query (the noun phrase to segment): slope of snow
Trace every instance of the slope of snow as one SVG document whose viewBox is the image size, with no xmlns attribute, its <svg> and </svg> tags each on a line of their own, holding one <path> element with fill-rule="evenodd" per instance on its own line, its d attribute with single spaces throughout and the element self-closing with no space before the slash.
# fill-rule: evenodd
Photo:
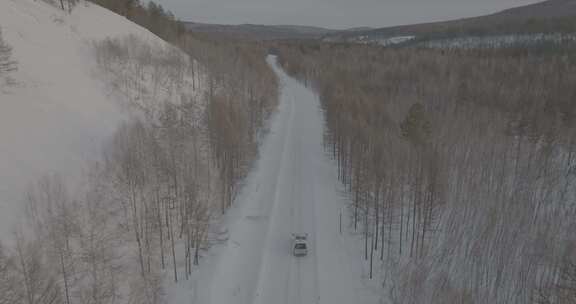
<svg viewBox="0 0 576 304">
<path fill-rule="evenodd" d="M 317 96 L 295 80 L 286 75 L 274 62 L 274 57 L 270 57 L 269 62 L 277 73 L 282 84 L 282 91 L 280 108 L 272 120 L 271 130 L 263 144 L 259 161 L 247 179 L 246 185 L 234 206 L 224 220 L 229 233 L 228 241 L 209 250 L 212 254 L 203 260 L 192 281 L 169 287 L 167 291 L 170 304 L 244 304 L 249 303 L 274 304 L 324 303 L 329 304 L 378 303 L 377 283 L 366 280 L 360 257 L 361 246 L 356 246 L 357 239 L 346 232 L 348 225 L 345 215 L 343 225 L 344 235 L 339 234 L 339 215 L 346 205 L 346 201 L 341 195 L 335 166 L 325 154 L 322 144 L 323 136 L 323 119 Z M 294 257 L 291 253 L 291 235 L 293 233 L 308 233 L 309 243 L 309 255 L 305 257 Z"/>
<path fill-rule="evenodd" d="M 91 42 L 103 39 L 133 35 L 151 44 L 166 45 L 163 41 L 147 31 L 124 18 L 96 5 L 81 1 L 70 15 L 41 1 L 27 0 L 0 0 L 0 23 L 5 41 L 13 48 L 13 57 L 18 63 L 18 71 L 11 75 L 17 84 L 0 89 L 0 239 L 7 239 L 11 232 L 11 228 L 17 221 L 27 186 L 43 175 L 57 172 L 73 181 L 80 177 L 86 161 L 94 159 L 100 152 L 101 141 L 112 133 L 118 124 L 127 115 L 120 111 L 116 97 L 109 93 L 104 83 L 93 75 L 96 66 Z"/>
</svg>

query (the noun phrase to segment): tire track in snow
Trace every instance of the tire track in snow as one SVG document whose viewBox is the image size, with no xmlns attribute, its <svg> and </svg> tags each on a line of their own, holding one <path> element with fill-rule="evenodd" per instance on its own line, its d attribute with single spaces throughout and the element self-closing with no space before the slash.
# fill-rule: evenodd
<svg viewBox="0 0 576 304">
<path fill-rule="evenodd" d="M 303 123 L 298 126 L 301 130 L 301 147 L 300 156 L 303 160 L 301 178 L 302 191 L 306 198 L 300 202 L 304 212 L 301 216 L 305 223 L 309 238 L 309 254 L 305 261 L 304 265 L 307 276 L 301 281 L 302 287 L 306 292 L 305 303 L 318 303 L 319 299 L 318 286 L 318 255 L 316 225 L 316 212 L 315 207 L 317 199 L 314 192 L 316 171 L 314 168 L 316 154 L 323 152 L 316 149 L 322 139 L 320 132 L 323 130 L 314 124 L 321 123 L 322 117 L 316 117 L 315 113 L 318 111 L 317 104 L 314 102 L 315 98 L 314 94 L 301 84 L 296 84 L 301 92 L 302 97 L 300 111 L 299 115 Z"/>
<path fill-rule="evenodd" d="M 278 171 L 277 182 L 279 186 L 276 190 L 274 195 L 271 215 L 269 219 L 270 224 L 266 235 L 265 245 L 263 249 L 263 258 L 261 262 L 256 291 L 253 302 L 255 304 L 263 304 L 278 303 L 279 299 L 272 299 L 274 296 L 282 293 L 280 289 L 285 289 L 277 284 L 278 277 L 289 268 L 291 261 L 285 259 L 288 254 L 285 244 L 290 234 L 284 230 L 290 223 L 290 218 L 283 214 L 283 211 L 289 211 L 291 206 L 286 204 L 286 186 L 281 186 L 294 181 L 290 179 L 292 174 L 287 175 L 286 172 L 292 168 L 286 168 L 291 162 L 289 161 L 290 153 L 290 149 L 293 143 L 293 129 L 295 114 L 295 104 L 293 99 L 284 97 L 283 100 L 289 102 L 290 111 L 288 121 L 284 126 L 286 133 L 283 144 L 280 168 Z M 294 304 L 285 297 L 284 303 L 289 304 Z M 292 196 L 291 190 L 287 193 Z"/>
<path fill-rule="evenodd" d="M 317 236 L 316 231 L 316 227 L 313 227 L 312 230 L 313 253 L 314 265 L 314 291 L 315 289 L 314 298 L 314 303 L 320 303 L 320 298 L 318 288 L 319 284 L 318 273 L 318 262 L 317 264 L 318 256 L 318 251 L 316 248 L 316 243 Z M 311 189 L 311 199 L 312 204 L 311 213 L 313 219 L 316 219 L 316 200 L 313 189 Z"/>
<path fill-rule="evenodd" d="M 302 139 L 299 135 L 295 140 L 296 142 L 294 146 L 293 155 L 294 170 L 293 176 L 298 180 L 293 182 L 293 198 L 292 205 L 296 204 L 297 214 L 295 222 L 293 218 L 293 223 L 296 222 L 296 226 L 291 228 L 294 233 L 307 233 L 307 226 L 303 232 L 303 223 L 303 192 L 306 182 L 305 184 L 306 179 L 302 174 L 303 160 Z M 302 269 L 303 265 L 302 260 L 307 257 L 296 257 L 292 256 L 292 260 L 295 262 L 297 271 L 297 282 L 296 295 L 297 303 L 303 304 L 302 297 Z M 292 97 L 294 103 L 298 102 L 294 96 Z M 289 250 L 294 250 L 291 246 Z M 295 188 L 297 184 L 299 188 Z M 294 126 L 298 128 L 301 126 Z"/>
</svg>

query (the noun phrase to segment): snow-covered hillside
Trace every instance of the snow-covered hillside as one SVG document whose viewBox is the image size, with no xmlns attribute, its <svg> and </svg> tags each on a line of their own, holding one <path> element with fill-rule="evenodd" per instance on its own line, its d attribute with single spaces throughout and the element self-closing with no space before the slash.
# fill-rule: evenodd
<svg viewBox="0 0 576 304">
<path fill-rule="evenodd" d="M 29 0 L 1 0 L 0 5 L 0 26 L 5 40 L 13 49 L 12 57 L 18 63 L 18 70 L 10 74 L 15 84 L 0 87 L 0 239 L 7 239 L 18 219 L 27 187 L 45 174 L 57 172 L 71 181 L 78 182 L 87 163 L 100 155 L 102 141 L 111 135 L 121 121 L 129 115 L 120 105 L 129 97 L 125 96 L 126 88 L 113 84 L 118 78 L 105 74 L 97 63 L 94 45 L 107 39 L 122 39 L 129 36 L 141 44 L 164 51 L 170 48 L 166 43 L 145 29 L 103 8 L 81 0 L 70 14 L 41 1 Z M 148 84 L 144 78 L 141 87 Z"/>
</svg>

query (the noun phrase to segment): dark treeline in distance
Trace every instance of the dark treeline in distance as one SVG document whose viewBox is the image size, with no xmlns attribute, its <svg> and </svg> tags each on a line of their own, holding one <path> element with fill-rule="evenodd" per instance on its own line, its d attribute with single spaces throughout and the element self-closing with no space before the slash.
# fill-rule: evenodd
<svg viewBox="0 0 576 304">
<path fill-rule="evenodd" d="M 138 0 L 88 0 L 123 16 L 135 23 L 149 30 L 161 38 L 172 43 L 178 43 L 181 36 L 186 33 L 183 23 L 176 19 L 172 12 L 164 9 L 161 5 L 151 1 L 143 3 Z"/>
<path fill-rule="evenodd" d="M 576 299 L 576 282 L 574 274 L 576 237 L 573 231 L 576 220 L 574 177 L 576 142 L 576 59 L 572 48 L 538 48 L 538 55 L 528 49 L 470 50 L 439 50 L 404 48 L 394 49 L 363 45 L 292 42 L 277 44 L 281 64 L 289 74 L 300 79 L 319 93 L 326 121 L 325 146 L 337 163 L 340 178 L 351 197 L 350 211 L 353 229 L 364 236 L 363 256 L 370 270 L 369 276 L 383 281 L 382 295 L 395 303 L 573 303 Z"/>
</svg>

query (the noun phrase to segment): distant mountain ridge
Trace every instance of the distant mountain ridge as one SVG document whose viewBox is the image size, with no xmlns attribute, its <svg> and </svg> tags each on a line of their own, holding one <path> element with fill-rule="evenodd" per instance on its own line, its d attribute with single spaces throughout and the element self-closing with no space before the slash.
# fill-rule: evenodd
<svg viewBox="0 0 576 304">
<path fill-rule="evenodd" d="M 490 16 L 502 17 L 527 18 L 552 18 L 576 16 L 576 0 L 549 0 L 529 5 L 508 9 Z"/>
<path fill-rule="evenodd" d="M 508 32 L 555 31 L 570 31 L 576 29 L 576 0 L 550 0 L 528 5 L 509 9 L 489 15 L 438 22 L 381 28 L 368 30 L 329 33 L 323 38 L 332 41 L 352 41 L 360 38 L 365 39 L 369 38 L 376 39 L 399 36 L 416 36 L 443 33 L 465 33 L 484 34 Z"/>
<path fill-rule="evenodd" d="M 319 27 L 294 25 L 266 25 L 252 24 L 230 25 L 184 22 L 186 28 L 192 32 L 214 34 L 227 39 L 250 40 L 287 40 L 294 39 L 336 41 L 344 42 L 349 41 L 386 41 L 390 38 L 399 37 L 419 37 L 427 35 L 450 35 L 459 34 L 470 35 L 545 32 L 576 32 L 576 0 L 549 0 L 532 4 L 508 9 L 492 14 L 482 16 L 445 21 L 380 28 L 360 27 L 342 30 L 336 30 Z"/>
</svg>

